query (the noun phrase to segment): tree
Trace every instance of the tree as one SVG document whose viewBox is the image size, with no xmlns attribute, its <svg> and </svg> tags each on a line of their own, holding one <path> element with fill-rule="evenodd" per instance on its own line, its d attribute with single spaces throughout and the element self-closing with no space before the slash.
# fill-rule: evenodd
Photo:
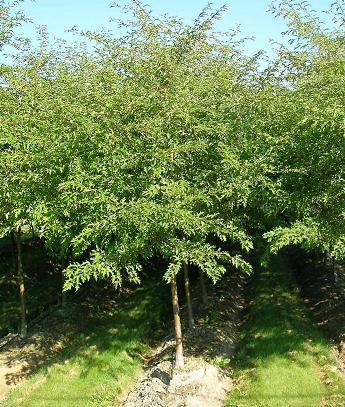
<svg viewBox="0 0 345 407">
<path fill-rule="evenodd" d="M 75 257 L 91 250 L 90 260 L 72 265 L 67 269 L 66 288 L 79 287 L 81 283 L 92 278 L 110 277 L 116 285 L 122 284 L 123 270 L 131 280 L 138 281 L 141 261 L 158 253 L 170 263 L 164 277 L 172 286 L 174 310 L 176 305 L 175 277 L 184 264 L 194 264 L 205 272 L 213 281 L 217 281 L 225 271 L 225 264 L 229 262 L 248 273 L 250 266 L 239 254 L 232 255 L 210 242 L 210 235 L 218 239 L 239 242 L 243 249 L 250 250 L 251 242 L 242 225 L 240 204 L 229 204 L 229 200 L 241 194 L 238 173 L 230 178 L 237 192 L 222 192 L 223 185 L 229 182 L 229 172 L 221 171 L 222 179 L 216 175 L 225 163 L 239 165 L 240 136 L 236 141 L 236 149 L 225 148 L 224 139 L 232 137 L 226 132 L 235 126 L 228 118 L 220 117 L 219 106 L 229 111 L 229 103 L 223 99 L 238 87 L 242 90 L 244 80 L 238 72 L 242 57 L 230 44 L 220 43 L 208 33 L 219 13 L 209 14 L 206 9 L 191 28 L 174 19 L 157 21 L 136 1 L 131 9 L 135 18 L 132 31 L 119 40 L 105 34 L 85 33 L 97 43 L 97 67 L 88 83 L 88 118 L 92 118 L 95 132 L 95 143 L 92 138 L 88 144 L 88 155 L 78 155 L 76 164 L 59 187 L 61 204 L 69 220 L 65 223 L 60 215 L 58 223 L 64 230 Z M 177 343 L 180 334 L 177 326 Z"/>
<path fill-rule="evenodd" d="M 340 24 L 331 31 L 325 29 L 319 17 L 311 12 L 306 5 L 294 6 L 288 2 L 283 2 L 276 11 L 286 19 L 292 39 L 296 45 L 294 50 L 281 49 L 279 59 L 275 63 L 275 69 L 280 78 L 274 77 L 278 84 L 275 88 L 275 113 L 272 118 L 271 131 L 276 144 L 276 167 L 279 173 L 278 181 L 286 198 L 284 203 L 280 207 L 280 212 L 284 212 L 285 222 L 266 234 L 273 251 L 290 244 L 300 244 L 307 249 L 317 248 L 339 259 L 345 257 L 345 233 L 344 224 L 345 204 L 344 171 L 345 145 L 343 141 L 344 129 L 344 110 L 345 102 L 344 63 L 345 45 L 342 27 L 341 2 L 333 11 L 334 22 Z"/>
<path fill-rule="evenodd" d="M 4 54 L 4 48 L 6 47 L 13 46 L 18 38 L 16 36 L 15 29 L 19 26 L 24 22 L 28 22 L 29 20 L 19 7 L 23 0 L 17 0 L 11 1 L 5 0 L 1 0 L 0 3 L 0 51 Z"/>
<path fill-rule="evenodd" d="M 12 71 L 11 67 L 4 64 L 0 66 L 0 109 L 2 116 L 0 128 L 0 177 L 2 181 L 0 189 L 0 202 L 1 206 L 0 217 L 0 236 L 11 234 L 15 237 L 17 253 L 17 271 L 19 291 L 20 296 L 21 336 L 25 338 L 27 330 L 24 279 L 21 251 L 21 227 L 25 220 L 26 216 L 24 207 L 26 202 L 25 197 L 21 188 L 21 177 L 16 170 L 18 169 L 13 165 L 18 158 L 16 148 L 16 143 L 9 127 L 16 113 L 16 105 L 14 96 L 12 92 L 9 88 L 7 79 L 11 75 Z M 27 20 L 24 14 L 17 8 L 21 1 L 8 2 L 3 0 L 0 3 L 0 47 L 1 57 L 5 57 L 4 48 L 15 45 L 15 28 L 23 22 Z"/>
<path fill-rule="evenodd" d="M 188 270 L 188 266 L 189 265 L 185 264 L 183 265 L 184 271 L 184 281 L 186 300 L 188 314 L 188 318 L 189 328 L 192 329 L 194 328 L 194 320 L 192 304 L 190 291 L 189 274 Z"/>
<path fill-rule="evenodd" d="M 111 33 L 81 33 L 85 41 L 91 41 L 95 49 L 88 51 L 89 45 L 80 48 L 61 42 L 50 48 L 46 32 L 42 29 L 39 49 L 29 48 L 21 54 L 16 66 L 6 78 L 8 85 L 7 94 L 11 101 L 8 111 L 15 107 L 3 127 L 4 139 L 9 146 L 4 154 L 3 175 L 10 164 L 15 178 L 7 177 L 1 195 L 8 206 L 7 217 L 17 215 L 8 224 L 8 231 L 16 224 L 32 224 L 52 254 L 63 262 L 69 255 L 87 260 L 75 262 L 66 269 L 65 289 L 76 288 L 89 279 L 110 278 L 116 287 L 126 278 L 139 283 L 142 261 L 158 254 L 168 263 L 163 277 L 171 286 L 176 329 L 177 365 L 182 364 L 182 333 L 179 319 L 176 277 L 187 264 L 199 268 L 201 278 L 206 276 L 215 282 L 223 276 L 229 263 L 248 274 L 252 268 L 242 255 L 252 248 L 252 237 L 257 231 L 257 226 L 252 224 L 251 215 L 256 214 L 263 219 L 273 215 L 272 202 L 279 207 L 271 198 L 278 196 L 272 152 L 266 153 L 269 142 L 263 111 L 268 91 L 262 91 L 263 80 L 257 73 L 259 55 L 249 58 L 243 56 L 234 33 L 221 35 L 212 32 L 213 25 L 224 10 L 214 12 L 207 6 L 190 27 L 175 18 L 154 19 L 146 8 L 136 1 L 127 7 L 133 19 L 126 24 L 127 32 L 120 39 Z"/>
</svg>

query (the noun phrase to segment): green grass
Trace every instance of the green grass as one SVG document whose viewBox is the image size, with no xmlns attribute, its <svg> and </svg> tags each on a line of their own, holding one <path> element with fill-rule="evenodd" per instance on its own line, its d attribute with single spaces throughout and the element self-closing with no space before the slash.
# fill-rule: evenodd
<svg viewBox="0 0 345 407">
<path fill-rule="evenodd" d="M 243 329 L 243 336 L 239 346 L 238 360 L 234 370 L 237 385 L 230 395 L 226 407 L 343 407 L 345 403 L 345 382 L 337 370 L 335 361 L 331 356 L 331 350 L 318 328 L 314 326 L 309 315 L 300 300 L 298 290 L 292 276 L 282 258 L 277 258 L 269 267 L 257 273 L 253 278 L 248 316 Z"/>
<path fill-rule="evenodd" d="M 68 348 L 58 354 L 54 362 L 38 371 L 28 382 L 13 391 L 3 407 L 23 406 L 28 407 L 59 407 L 116 406 L 121 395 L 134 381 L 141 370 L 142 362 L 140 356 L 149 349 L 146 338 L 153 335 L 167 311 L 165 305 L 166 287 L 152 285 L 147 288 L 138 288 L 124 299 L 116 302 L 105 312 L 101 312 L 96 305 L 93 316 L 88 322 L 84 333 L 78 334 Z"/>
</svg>

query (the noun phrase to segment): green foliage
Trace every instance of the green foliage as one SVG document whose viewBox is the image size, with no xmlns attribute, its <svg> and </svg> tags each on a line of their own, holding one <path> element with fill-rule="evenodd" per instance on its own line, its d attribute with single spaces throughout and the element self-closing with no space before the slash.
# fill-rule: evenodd
<svg viewBox="0 0 345 407">
<path fill-rule="evenodd" d="M 280 186 L 285 196 L 279 208 L 287 221 L 284 226 L 266 235 L 273 244 L 273 250 L 292 243 L 299 243 L 308 248 L 317 247 L 339 259 L 344 257 L 344 241 L 345 191 L 343 162 L 345 157 L 344 129 L 345 85 L 344 79 L 345 65 L 345 45 L 343 31 L 343 10 L 342 2 L 335 2 L 329 13 L 333 16 L 334 25 L 333 29 L 327 29 L 320 18 L 304 2 L 296 3 L 284 1 L 274 8 L 275 13 L 284 17 L 289 27 L 287 34 L 294 45 L 294 50 L 281 47 L 279 56 L 272 66 L 272 72 L 276 84 L 272 89 L 275 105 L 271 115 L 270 131 L 276 143 L 276 169 Z"/>
<path fill-rule="evenodd" d="M 58 41 L 52 45 L 45 28 L 38 31 L 39 47 L 28 44 L 20 50 L 12 66 L 1 71 L 5 86 L 1 87 L 0 162 L 0 235 L 4 236 L 14 229 L 33 225 L 36 232 L 43 238 L 50 253 L 62 260 L 75 259 L 67 270 L 66 289 L 77 287 L 92 278 L 109 278 L 118 286 L 124 278 L 139 282 L 141 263 L 158 253 L 169 265 L 164 277 L 168 282 L 180 269 L 183 262 L 200 267 L 214 282 L 221 278 L 229 263 L 249 274 L 251 267 L 243 256 L 264 233 L 274 252 L 288 244 L 300 244 L 306 248 L 319 248 L 340 259 L 345 255 L 344 238 L 345 197 L 344 174 L 344 42 L 340 9 L 334 8 L 334 30 L 325 30 L 321 20 L 303 3 L 284 1 L 273 3 L 272 12 L 285 19 L 293 47 L 281 47 L 275 60 L 264 70 L 260 69 L 261 54 L 250 57 L 244 56 L 236 32 L 220 34 L 212 32 L 215 21 L 225 12 L 206 7 L 191 26 L 173 17 L 155 18 L 139 1 L 132 1 L 125 8 L 130 20 L 119 23 L 126 31 L 120 38 L 115 32 L 75 32 L 81 39 L 81 44 Z M 25 18 L 4 2 L 2 6 L 3 31 L 8 33 Z"/>
<path fill-rule="evenodd" d="M 15 28 L 24 22 L 29 21 L 25 15 L 19 8 L 19 6 L 22 0 L 15 0 L 11 1 L 5 0 L 1 0 L 0 3 L 0 51 L 3 51 L 3 48 L 11 44 L 15 41 Z M 0 76 L 2 70 L 6 72 L 6 66 L 0 66 Z"/>
<path fill-rule="evenodd" d="M 251 62 L 242 56 L 234 44 L 209 32 L 218 14 L 205 9 L 193 26 L 189 27 L 172 18 L 156 20 L 137 2 L 130 9 L 134 19 L 127 34 L 121 38 L 102 33 L 82 33 L 84 37 L 94 42 L 96 54 L 67 52 L 68 62 L 58 62 L 50 73 L 49 94 L 43 95 L 45 99 L 40 131 L 53 147 L 49 150 L 48 169 L 44 164 L 41 170 L 46 174 L 47 181 L 33 215 L 40 231 L 53 251 L 60 247 L 60 256 L 70 250 L 75 258 L 92 252 L 89 260 L 68 267 L 66 288 L 76 287 L 92 277 L 110 277 L 116 285 L 121 284 L 122 272 L 138 282 L 141 261 L 158 253 L 171 264 L 165 276 L 167 282 L 184 261 L 201 267 L 215 282 L 225 271 L 225 263 L 229 262 L 248 273 L 251 266 L 237 253 L 230 255 L 208 241 L 211 236 L 238 244 L 246 251 L 252 248 L 243 211 L 255 186 L 244 177 L 243 171 L 250 166 L 248 177 L 252 175 L 256 168 L 245 156 L 243 140 L 232 129 L 243 125 L 235 115 L 246 103 L 245 97 L 236 101 L 236 94 L 249 93 L 244 72 L 244 63 L 248 74 Z M 47 79 L 40 76 L 34 78 L 45 83 Z"/>
<path fill-rule="evenodd" d="M 157 18 L 137 0 L 130 1 L 125 7 L 129 20 L 120 22 L 122 37 L 116 31 L 82 32 L 74 30 L 79 42 L 51 41 L 46 29 L 38 28 L 38 47 L 28 40 L 18 43 L 14 28 L 28 19 L 20 12 L 20 1 L 0 0 L 0 51 L 5 57 L 5 48 L 11 46 L 15 53 L 12 64 L 0 65 L 0 238 L 19 228 L 25 231 L 32 227 L 51 255 L 67 266 L 65 289 L 77 288 L 91 279 L 109 279 L 117 288 L 125 280 L 140 283 L 142 263 L 158 255 L 167 266 L 163 279 L 169 283 L 180 271 L 183 264 L 195 265 L 214 282 L 221 279 L 229 264 L 247 274 L 252 270 L 246 256 L 264 236 L 272 254 L 286 246 L 298 244 L 307 250 L 318 249 L 338 259 L 345 258 L 345 71 L 344 10 L 341 0 L 335 2 L 330 11 L 335 26 L 329 29 L 304 1 L 274 1 L 272 12 L 288 24 L 289 46 L 279 46 L 276 57 L 263 69 L 262 52 L 249 58 L 243 54 L 237 32 L 214 33 L 214 24 L 226 9 L 205 8 L 191 25 L 169 16 Z M 312 387 L 317 381 L 314 376 L 296 369 L 302 384 Z M 314 360 L 301 352 L 299 361 L 313 371 Z M 285 373 L 289 372 L 290 363 L 284 359 L 282 363 Z M 96 402 L 103 402 L 102 391 L 94 395 Z"/>
</svg>

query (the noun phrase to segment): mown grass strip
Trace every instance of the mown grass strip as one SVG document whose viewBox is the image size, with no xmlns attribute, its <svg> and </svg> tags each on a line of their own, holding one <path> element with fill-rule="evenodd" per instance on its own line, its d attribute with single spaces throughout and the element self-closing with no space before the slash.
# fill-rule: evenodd
<svg viewBox="0 0 345 407">
<path fill-rule="evenodd" d="M 318 328 L 314 326 L 312 321 L 300 299 L 298 289 L 283 257 L 279 257 L 274 260 L 270 266 L 260 271 L 253 277 L 248 315 L 243 328 L 243 336 L 239 346 L 239 351 L 235 368 L 235 374 L 237 385 L 230 395 L 226 407 L 345 407 L 345 381 L 337 369 L 335 360 L 331 356 L 331 349 Z"/>
<path fill-rule="evenodd" d="M 94 318 L 90 320 L 84 332 L 77 335 L 71 344 L 63 351 L 58 354 L 54 361 L 40 370 L 26 383 L 13 391 L 8 399 L 4 402 L 3 407 L 23 406 L 28 407 L 61 407 L 116 406 L 123 393 L 135 380 L 140 371 L 142 364 L 140 356 L 149 349 L 146 338 L 151 336 L 166 312 L 164 305 L 165 287 L 151 285 L 150 287 L 138 288 L 124 300 L 114 305 L 113 309 L 104 315 L 99 315 L 95 312 Z"/>
</svg>

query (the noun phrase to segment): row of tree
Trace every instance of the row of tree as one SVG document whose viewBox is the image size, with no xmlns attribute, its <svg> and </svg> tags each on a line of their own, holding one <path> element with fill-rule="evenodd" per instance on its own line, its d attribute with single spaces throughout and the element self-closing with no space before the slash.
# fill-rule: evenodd
<svg viewBox="0 0 345 407">
<path fill-rule="evenodd" d="M 14 27 L 26 18 L 13 6 L 2 0 L 0 4 L 0 48 L 11 45 L 14 50 L 10 63 L 1 64 L 0 111 L 0 235 L 15 233 L 19 247 L 21 231 L 31 226 L 43 241 L 50 253 L 65 264 L 65 289 L 77 288 L 89 279 L 108 278 L 118 287 L 124 278 L 139 283 L 142 262 L 158 254 L 168 264 L 163 278 L 171 284 L 177 343 L 176 366 L 182 366 L 183 360 L 176 277 L 180 271 L 184 273 L 188 296 L 188 266 L 193 265 L 215 282 L 224 274 L 229 264 L 248 274 L 252 268 L 245 255 L 264 235 L 273 253 L 288 244 L 300 244 L 307 249 L 317 248 L 338 259 L 345 257 L 345 132 L 345 45 L 343 3 L 339 0 L 331 9 L 334 28 L 328 31 L 304 3 L 275 2 L 273 12 L 285 18 L 294 47 L 280 46 L 275 59 L 265 64 L 262 52 L 249 58 L 243 53 L 236 32 L 223 34 L 213 32 L 213 26 L 224 10 L 213 11 L 208 5 L 191 26 L 173 17 L 156 18 L 137 0 L 125 7 L 130 19 L 120 23 L 124 34 L 119 37 L 113 32 L 75 32 L 83 40 L 71 44 L 61 40 L 51 44 L 45 28 L 39 28 L 39 46 L 14 38 Z"/>
</svg>

